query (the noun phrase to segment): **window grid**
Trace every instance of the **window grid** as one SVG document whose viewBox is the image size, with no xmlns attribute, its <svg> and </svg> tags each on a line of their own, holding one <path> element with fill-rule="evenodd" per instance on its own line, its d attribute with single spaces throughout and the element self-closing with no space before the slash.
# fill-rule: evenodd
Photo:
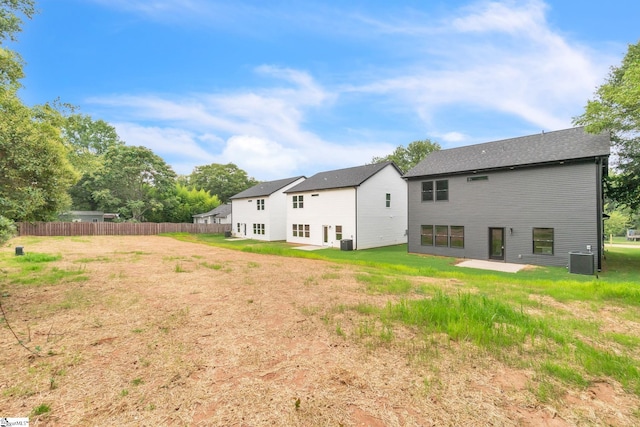
<svg viewBox="0 0 640 427">
<path fill-rule="evenodd" d="M 422 225 L 421 228 L 421 245 L 424 246 L 433 246 L 433 225 Z"/>
<path fill-rule="evenodd" d="M 256 204 L 257 210 L 264 210 L 264 204 L 265 200 L 263 199 L 258 199 Z"/>
<path fill-rule="evenodd" d="M 436 201 L 448 201 L 448 180 L 438 180 L 440 181 L 436 181 Z"/>
<path fill-rule="evenodd" d="M 554 255 L 554 228 L 533 228 L 532 232 L 533 248 L 533 254 Z"/>
<path fill-rule="evenodd" d="M 427 182 L 422 182 L 422 201 L 433 201 L 433 181 L 425 181 Z"/>
<path fill-rule="evenodd" d="M 292 227 L 292 233 L 293 237 L 302 237 L 309 238 L 310 236 L 310 227 L 308 224 L 302 225 L 304 224 L 293 224 Z"/>
<path fill-rule="evenodd" d="M 386 207 L 389 208 L 391 204 L 391 195 L 390 193 L 386 193 Z"/>
</svg>

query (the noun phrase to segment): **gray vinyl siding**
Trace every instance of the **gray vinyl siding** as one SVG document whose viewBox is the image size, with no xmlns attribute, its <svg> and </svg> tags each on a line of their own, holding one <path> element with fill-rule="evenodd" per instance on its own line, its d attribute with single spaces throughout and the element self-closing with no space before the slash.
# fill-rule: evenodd
<svg viewBox="0 0 640 427">
<path fill-rule="evenodd" d="M 567 266 L 570 251 L 585 251 L 590 244 L 594 253 L 598 251 L 598 244 L 598 166 L 592 161 L 583 163 L 571 163 L 540 167 L 536 167 L 434 178 L 412 179 L 408 182 L 409 212 L 409 252 L 479 259 L 489 259 L 489 227 L 505 228 L 505 262 L 558 266 Z M 420 245 L 421 225 L 465 226 L 464 249 L 424 246 Z M 422 181 L 449 179 L 449 201 L 421 202 Z M 533 254 L 532 232 L 534 227 L 554 228 L 554 255 Z M 486 181 L 467 181 L 467 176 L 488 176 Z"/>
</svg>

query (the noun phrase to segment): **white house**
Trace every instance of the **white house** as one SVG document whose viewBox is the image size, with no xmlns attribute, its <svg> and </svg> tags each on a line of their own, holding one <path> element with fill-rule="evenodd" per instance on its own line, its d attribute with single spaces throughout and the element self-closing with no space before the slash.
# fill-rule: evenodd
<svg viewBox="0 0 640 427">
<path fill-rule="evenodd" d="M 200 214 L 193 215 L 193 222 L 197 224 L 231 224 L 231 216 L 232 208 L 231 204 L 223 204 L 208 212 Z"/>
<path fill-rule="evenodd" d="M 286 208 L 287 198 L 285 191 L 305 180 L 305 176 L 298 176 L 279 180 L 260 183 L 231 197 L 232 213 L 232 234 L 236 237 L 246 237 L 259 240 L 274 241 L 286 239 Z"/>
<path fill-rule="evenodd" d="M 407 243 L 407 185 L 396 165 L 391 162 L 380 163 L 318 173 L 286 191 L 287 195 L 287 227 L 286 240 L 291 243 L 335 247 L 346 249 L 362 249 Z"/>
</svg>

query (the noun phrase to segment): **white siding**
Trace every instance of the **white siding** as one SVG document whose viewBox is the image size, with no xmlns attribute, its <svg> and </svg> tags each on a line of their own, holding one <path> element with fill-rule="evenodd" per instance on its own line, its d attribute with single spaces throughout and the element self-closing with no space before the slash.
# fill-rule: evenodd
<svg viewBox="0 0 640 427">
<path fill-rule="evenodd" d="M 356 237 L 355 220 L 355 212 L 356 208 L 355 195 L 356 190 L 352 187 L 351 188 L 337 189 L 288 194 L 287 199 L 287 242 L 320 246 L 325 245 L 340 248 L 340 242 L 336 238 L 336 225 L 342 226 L 342 239 L 354 239 L 354 246 Z M 293 237 L 293 224 L 310 225 L 310 237 Z M 293 196 L 300 196 L 304 196 L 304 208 L 293 209 Z M 324 244 L 324 226 L 327 226 L 328 242 Z"/>
<path fill-rule="evenodd" d="M 359 187 L 304 192 L 287 195 L 287 241 L 293 243 L 323 246 L 340 247 L 340 241 L 336 237 L 336 226 L 342 226 L 342 239 L 352 239 L 354 249 L 362 249 L 406 243 L 407 217 L 407 187 L 399 172 L 391 164 L 368 179 Z M 310 237 L 293 236 L 293 224 L 310 225 Z M 304 208 L 293 209 L 293 196 L 304 196 Z M 386 193 L 391 194 L 391 206 L 386 208 Z M 327 242 L 323 241 L 325 228 L 327 227 Z"/>
<path fill-rule="evenodd" d="M 387 166 L 362 184 L 357 191 L 357 242 L 354 242 L 354 248 L 362 249 L 407 243 L 407 183 L 393 166 Z M 386 194 L 391 194 L 390 207 L 386 207 Z"/>
<path fill-rule="evenodd" d="M 290 188 L 302 182 L 305 178 L 301 178 L 268 196 L 264 196 L 232 200 L 232 232 L 234 236 L 252 238 L 252 239 L 269 241 L 286 240 L 287 235 L 286 220 L 286 206 L 287 198 L 284 192 Z M 265 234 L 253 234 L 253 224 L 264 224 L 265 230 Z M 264 200 L 264 210 L 257 210 L 257 200 Z M 240 224 L 240 230 L 238 233 L 238 224 Z"/>
</svg>

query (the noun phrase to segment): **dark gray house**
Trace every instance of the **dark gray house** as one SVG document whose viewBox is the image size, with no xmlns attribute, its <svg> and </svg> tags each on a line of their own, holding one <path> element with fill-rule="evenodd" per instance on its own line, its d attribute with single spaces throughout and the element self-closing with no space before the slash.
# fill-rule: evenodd
<svg viewBox="0 0 640 427">
<path fill-rule="evenodd" d="M 433 152 L 404 176 L 408 183 L 408 252 L 539 265 L 568 266 L 570 252 L 594 252 L 595 268 L 601 269 L 603 242 L 603 178 L 607 175 L 610 140 L 608 132 L 596 135 L 586 133 L 582 127 Z"/>
</svg>

